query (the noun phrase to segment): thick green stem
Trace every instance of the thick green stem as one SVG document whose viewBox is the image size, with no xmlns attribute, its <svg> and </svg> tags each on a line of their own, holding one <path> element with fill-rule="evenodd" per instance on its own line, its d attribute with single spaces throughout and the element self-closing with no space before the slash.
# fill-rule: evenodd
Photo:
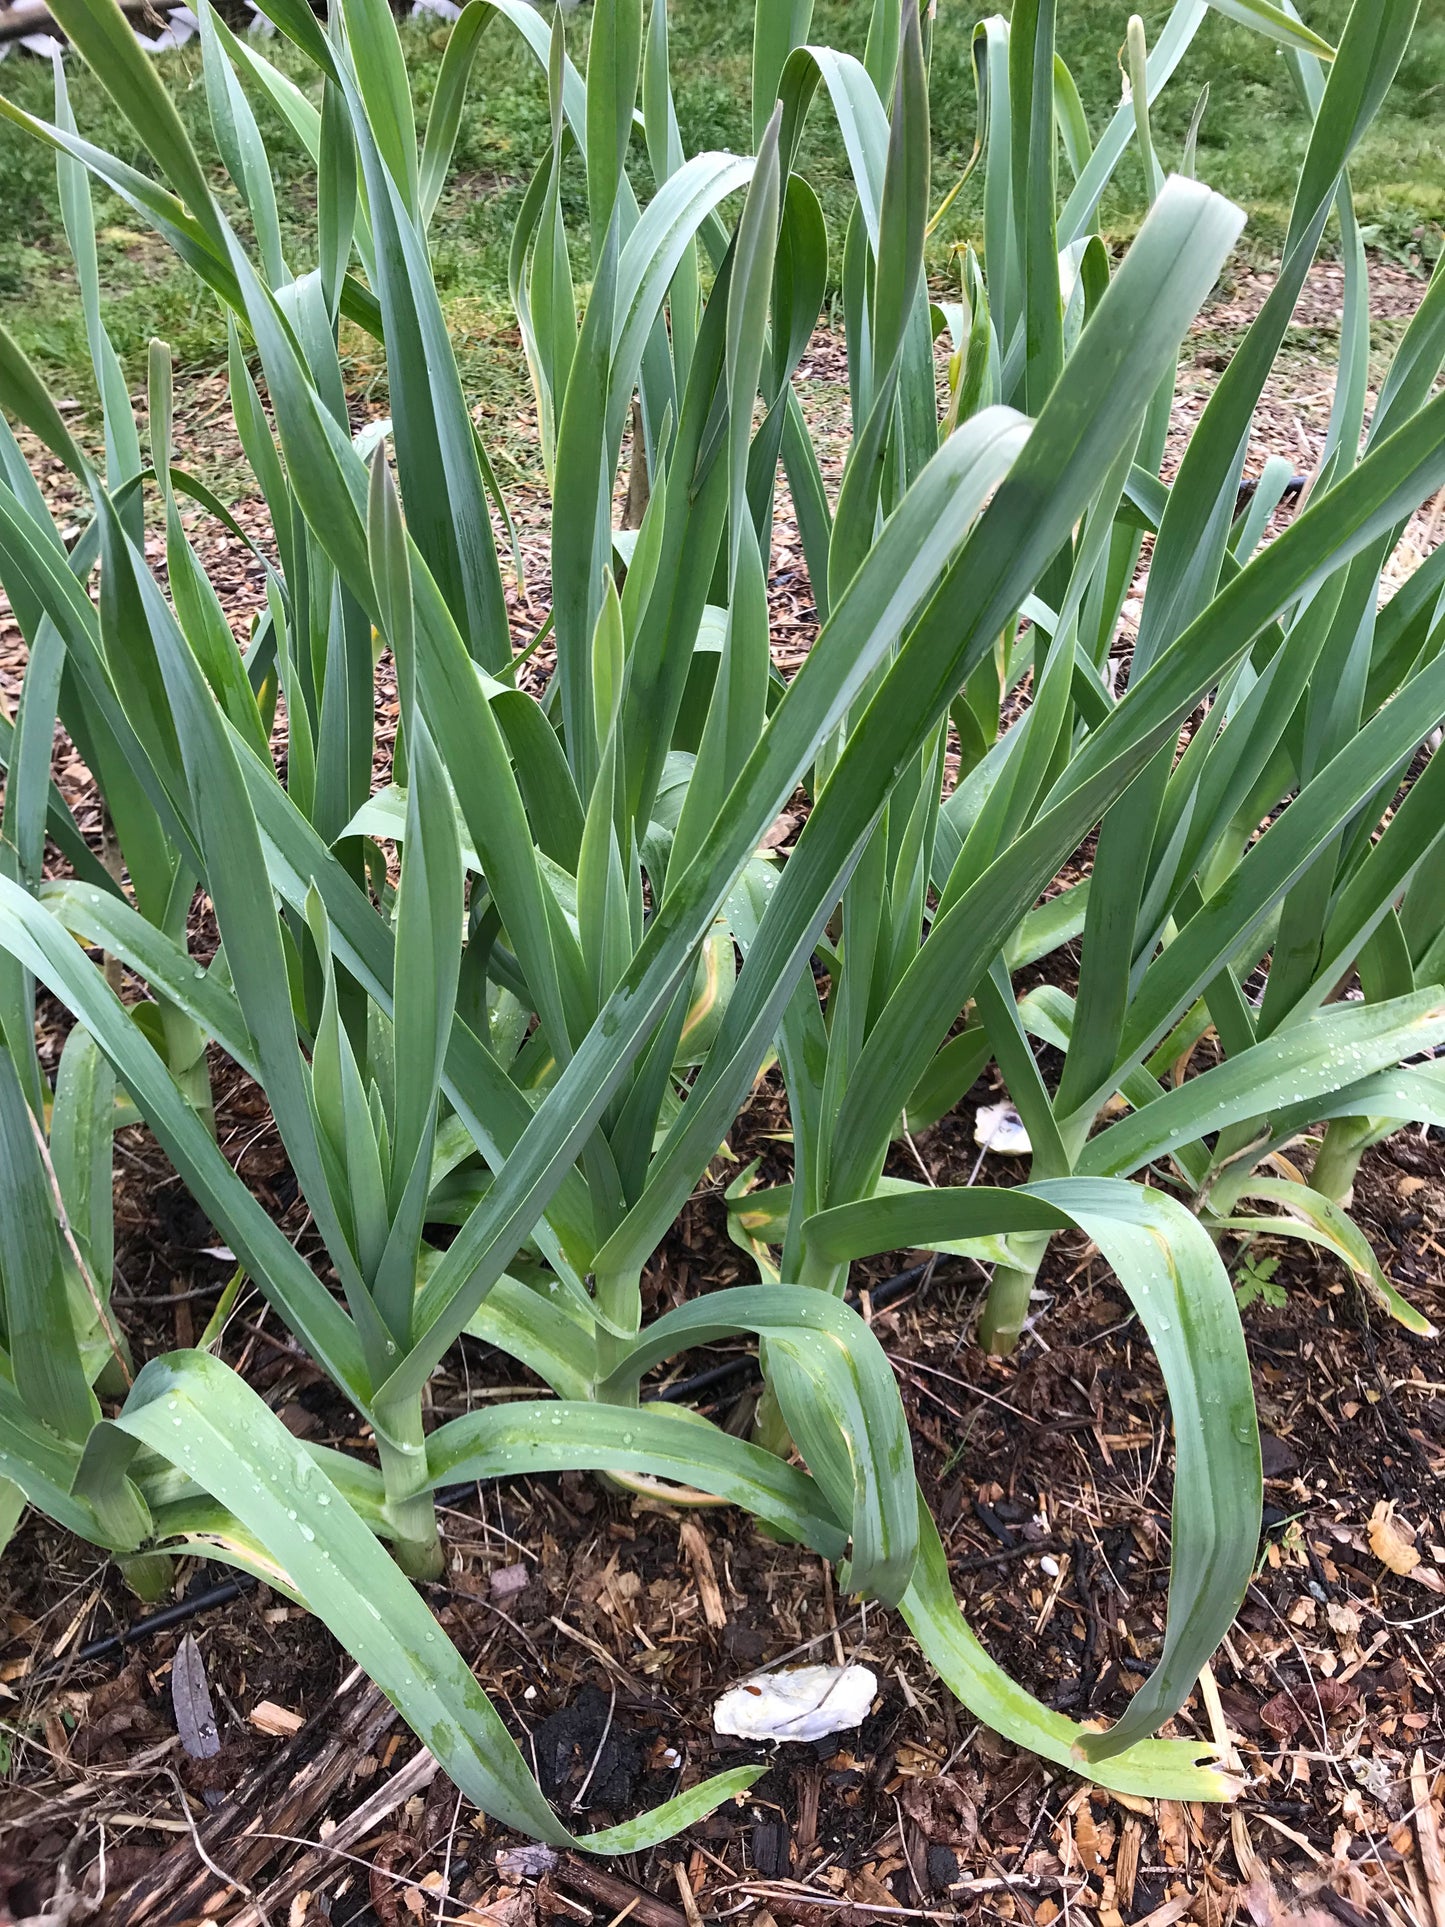
<svg viewBox="0 0 1445 1927">
<path fill-rule="evenodd" d="M 996 1266 L 979 1326 L 979 1342 L 984 1349 L 997 1356 L 1008 1355 L 1015 1348 L 1029 1312 L 1031 1294 L 1049 1241 L 1047 1234 L 1033 1238 L 1018 1237 L 1010 1241 L 1024 1262 L 1017 1266 Z"/>
<path fill-rule="evenodd" d="M 1341 1117 L 1329 1122 L 1310 1176 L 1311 1187 L 1335 1203 L 1347 1207 L 1351 1201 L 1355 1179 L 1363 1152 L 1374 1139 L 1373 1120 L 1361 1117 Z"/>
<path fill-rule="evenodd" d="M 611 1325 L 620 1330 L 610 1330 L 599 1321 L 596 1330 L 597 1380 L 605 1380 L 629 1352 L 641 1325 L 640 1268 L 630 1268 L 621 1272 L 596 1273 L 593 1280 L 596 1303 Z M 608 1398 L 608 1403 L 634 1405 L 638 1402 L 638 1389 L 635 1381 L 630 1380 Z"/>
<path fill-rule="evenodd" d="M 1228 1218 L 1234 1213 L 1257 1170 L 1257 1161 L 1252 1157 L 1245 1156 L 1221 1167 L 1206 1182 L 1202 1197 L 1210 1219 Z"/>
<path fill-rule="evenodd" d="M 809 1247 L 805 1246 L 798 1269 L 797 1283 L 828 1292 L 840 1298 L 845 1296 L 849 1265 L 824 1262 Z"/>
<path fill-rule="evenodd" d="M 393 1555 L 401 1569 L 413 1579 L 428 1580 L 442 1576 L 443 1558 L 437 1527 L 435 1500 L 429 1479 L 420 1401 L 416 1399 L 401 1409 L 384 1414 L 389 1436 L 384 1436 L 378 1424 L 376 1435 L 385 1491 L 386 1514 L 393 1533 Z"/>
<path fill-rule="evenodd" d="M 126 1582 L 143 1603 L 154 1604 L 164 1598 L 175 1575 L 175 1561 L 171 1556 L 159 1553 L 142 1552 L 117 1556 L 117 1561 Z"/>
</svg>

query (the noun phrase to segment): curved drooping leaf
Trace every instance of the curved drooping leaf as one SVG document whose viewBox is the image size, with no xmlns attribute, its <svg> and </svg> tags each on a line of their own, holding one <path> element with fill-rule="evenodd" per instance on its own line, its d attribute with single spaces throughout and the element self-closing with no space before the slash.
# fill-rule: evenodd
<svg viewBox="0 0 1445 1927">
<path fill-rule="evenodd" d="M 846 1531 L 825 1505 L 818 1484 L 771 1453 L 728 1434 L 686 1411 L 657 1404 L 635 1409 L 578 1401 L 525 1401 L 470 1413 L 441 1427 L 428 1438 L 427 1453 L 431 1483 L 441 1485 L 527 1472 L 594 1470 L 655 1476 L 719 1495 L 836 1562 L 846 1549 Z"/>
<path fill-rule="evenodd" d="M 945 1549 L 920 1494 L 920 1545 L 914 1577 L 898 1608 L 927 1658 L 957 1697 L 985 1723 L 1012 1742 L 1058 1764 L 1086 1773 L 1097 1783 L 1120 1793 L 1145 1798 L 1213 1801 L 1232 1798 L 1239 1784 L 1213 1763 L 1213 1749 L 1202 1742 L 1144 1739 L 1102 1759 L 1084 1751 L 1091 1732 L 1049 1709 L 1013 1681 L 985 1652 L 966 1624 L 953 1595 Z"/>
<path fill-rule="evenodd" d="M 633 1386 L 651 1366 L 684 1349 L 744 1330 L 756 1331 L 767 1347 L 770 1360 L 787 1360 L 793 1372 L 775 1380 L 785 1421 L 836 1517 L 850 1525 L 854 1585 L 892 1604 L 905 1589 L 917 1549 L 911 1451 L 906 1422 L 891 1368 L 873 1332 L 856 1313 L 826 1293 L 785 1285 L 738 1287 L 711 1293 L 652 1322 L 632 1345 L 600 1390 L 606 1398 Z"/>
<path fill-rule="evenodd" d="M 1374 1294 L 1387 1312 L 1409 1331 L 1428 1339 L 1437 1336 L 1436 1326 L 1405 1299 L 1387 1277 L 1363 1233 L 1341 1206 L 1303 1184 L 1255 1176 L 1250 1179 L 1240 1198 L 1262 1199 L 1280 1206 L 1280 1216 L 1233 1215 L 1212 1221 L 1214 1229 L 1245 1234 L 1299 1238 L 1333 1254 Z"/>
<path fill-rule="evenodd" d="M 543 1799 L 518 1747 L 453 1643 L 326 1471 L 234 1373 L 208 1353 L 188 1352 L 152 1361 L 139 1376 L 123 1411 L 94 1434 L 81 1475 L 82 1489 L 99 1490 L 120 1480 L 140 1445 L 168 1460 L 222 1504 L 286 1574 L 291 1587 L 392 1700 L 456 1785 L 484 1811 L 541 1840 L 602 1853 L 640 1851 L 688 1825 L 752 1783 L 762 1769 L 747 1767 L 708 1780 L 633 1821 L 580 1838 L 570 1833 Z"/>
<path fill-rule="evenodd" d="M 1080 1740 L 1090 1760 L 1103 1760 L 1153 1731 L 1183 1705 L 1205 1663 L 1227 1631 L 1251 1576 L 1258 1540 L 1262 1492 L 1258 1432 L 1249 1367 L 1233 1293 L 1214 1244 L 1191 1213 L 1169 1196 L 1117 1180 L 1067 1177 L 1008 1189 L 934 1189 L 835 1207 L 810 1220 L 806 1234 L 818 1251 L 838 1258 L 1007 1230 L 1046 1232 L 1072 1223 L 1095 1241 L 1131 1299 L 1156 1351 L 1170 1396 L 1176 1444 L 1170 1602 L 1164 1647 L 1156 1667 L 1112 1729 Z"/>
</svg>

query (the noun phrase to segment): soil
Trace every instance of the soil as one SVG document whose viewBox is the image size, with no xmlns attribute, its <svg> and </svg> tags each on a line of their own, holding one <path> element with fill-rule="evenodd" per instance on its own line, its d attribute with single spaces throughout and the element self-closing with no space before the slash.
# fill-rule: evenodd
<svg viewBox="0 0 1445 1927">
<path fill-rule="evenodd" d="M 259 1584 L 160 1628 L 99 1555 L 30 1514 L 0 1570 L 0 1920 L 238 1920 L 390 1927 L 431 1918 L 519 1927 L 547 1921 L 863 1923 L 896 1919 L 1088 1923 L 1391 1922 L 1445 1927 L 1437 1834 L 1445 1785 L 1445 1404 L 1437 1348 L 1385 1322 L 1342 1273 L 1282 1240 L 1269 1294 L 1243 1312 L 1265 1442 L 1266 1510 L 1255 1583 L 1212 1669 L 1217 1708 L 1196 1694 L 1173 1731 L 1227 1739 L 1246 1784 L 1232 1808 L 1187 1807 L 1112 1797 L 1013 1749 L 979 1727 L 935 1680 L 895 1615 L 839 1597 L 827 1566 L 721 1508 L 686 1513 L 579 1475 L 494 1481 L 442 1495 L 448 1571 L 429 1597 L 573 1827 L 607 1826 L 718 1768 L 759 1760 L 769 1768 L 744 1799 L 654 1852 L 597 1865 L 529 1847 L 458 1798 L 318 1624 Z M 1164 1387 L 1114 1278 L 1082 1236 L 1058 1236 L 1041 1275 L 1039 1312 L 1013 1359 L 986 1357 L 971 1336 L 983 1277 L 945 1260 L 871 1314 L 895 1370 L 962 1609 L 989 1651 L 1045 1702 L 1078 1718 L 1116 1715 L 1159 1649 L 1169 1562 L 1170 1461 Z M 139 1127 L 118 1134 L 116 1305 L 139 1358 L 194 1341 L 231 1269 L 153 1140 Z M 1366 1154 L 1354 1211 L 1387 1271 L 1428 1317 L 1445 1323 L 1445 1142 L 1412 1129 Z M 768 1077 L 656 1257 L 647 1281 L 650 1311 L 754 1274 L 727 1232 L 723 1189 L 754 1155 L 767 1182 L 790 1176 L 781 1093 Z M 755 1668 L 802 1656 L 871 1665 L 880 1691 L 861 1729 L 811 1745 L 756 1746 L 712 1735 L 712 1700 Z M 1328 337 L 1338 329 L 1339 270 L 1313 275 L 1289 355 L 1260 412 L 1249 471 L 1283 451 L 1309 472 L 1329 417 Z M 233 1321 L 229 1356 L 299 1437 L 362 1451 L 351 1412 L 254 1296 Z M 258 1091 L 213 1053 L 220 1139 L 234 1165 L 309 1256 L 320 1253 Z M 513 501 L 527 574 L 510 596 L 518 644 L 531 640 L 547 608 L 546 504 L 522 422 Z M 1175 417 L 1182 436 L 1267 283 L 1243 271 L 1202 320 Z M 772 590 L 777 658 L 786 674 L 805 654 L 817 622 L 785 496 L 780 503 Z M 533 1387 L 512 1362 L 464 1339 L 434 1380 L 434 1419 Z M 180 1747 L 169 1677 L 182 1638 L 195 1638 L 212 1697 L 221 1750 L 197 1760 Z M 181 459 L 218 481 L 234 467 L 221 375 L 192 382 Z M 986 1080 L 915 1145 L 930 1179 L 961 1183 L 974 1167 L 973 1109 L 1000 1095 Z M 239 542 L 196 532 L 239 636 L 264 595 L 260 566 Z M 813 419 L 841 424 L 847 377 L 838 341 L 820 335 L 801 373 Z M 693 1356 L 685 1369 L 739 1364 L 699 1402 L 717 1419 L 743 1424 L 756 1381 L 737 1349 Z M 1421 296 L 1422 281 L 1379 263 L 1377 323 L 1387 341 Z M 84 765 L 58 741 L 55 774 L 90 837 L 100 819 Z M 168 1605 L 208 1599 L 229 1573 L 182 1560 Z M 24 651 L 0 603 L 0 692 L 13 710 Z M 377 775 L 386 774 L 396 706 L 384 680 L 378 710 Z M 910 1263 L 904 1252 L 855 1269 L 865 1294 Z M 1390 1524 L 1419 1554 L 1403 1574 L 1381 1562 Z M 40 1032 L 53 1064 L 67 1019 L 42 998 Z M 990 1154 L 979 1176 L 1008 1184 L 1019 1167 Z M 265 544 L 262 509 L 242 500 L 235 514 Z M 1437 531 L 1427 511 L 1406 539 L 1423 554 Z M 69 486 L 38 460 L 52 502 Z"/>
</svg>

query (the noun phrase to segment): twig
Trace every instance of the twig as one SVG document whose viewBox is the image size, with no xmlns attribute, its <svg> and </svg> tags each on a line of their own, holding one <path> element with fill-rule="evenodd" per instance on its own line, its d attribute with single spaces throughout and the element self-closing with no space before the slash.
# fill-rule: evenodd
<svg viewBox="0 0 1445 1927">
<path fill-rule="evenodd" d="M 568 1852 L 559 1856 L 550 1871 L 558 1885 L 568 1886 L 603 1906 L 623 1912 L 642 1927 L 688 1927 L 686 1916 L 677 1908 L 577 1854 Z"/>
<path fill-rule="evenodd" d="M 167 1771 L 174 1784 L 182 1815 L 187 1824 L 194 1852 L 208 1870 L 227 1888 L 244 1896 L 256 1910 L 261 1927 L 270 1927 L 269 1918 L 263 1910 L 252 1889 L 239 1879 L 227 1874 L 208 1853 L 198 1831 L 187 1800 L 184 1787 L 175 1769 L 171 1767 Z"/>
<path fill-rule="evenodd" d="M 442 1886 L 438 1898 L 438 1922 L 444 1922 L 451 1888 L 451 1868 L 454 1842 L 464 1795 L 458 1792 L 454 1807 L 453 1818 L 448 1834 L 442 1877 Z"/>
<path fill-rule="evenodd" d="M 1431 1790 L 1423 1750 L 1417 1748 L 1412 1763 L 1410 1781 L 1420 1856 L 1435 1917 L 1435 1927 L 1445 1927 L 1445 1862 L 1431 1798 Z"/>
<path fill-rule="evenodd" d="M 611 1694 L 606 1718 L 595 1750 L 582 1784 L 572 1802 L 572 1811 L 577 1812 L 583 1811 L 583 1801 L 595 1774 L 612 1727 L 617 1695 L 615 1681 L 611 1686 Z"/>
<path fill-rule="evenodd" d="M 685 1864 L 679 1861 L 674 1863 L 673 1872 L 683 1909 L 690 1927 L 703 1927 L 703 1921 Z"/>
<path fill-rule="evenodd" d="M 437 1760 L 424 1748 L 335 1826 L 325 1842 L 302 1840 L 289 1835 L 267 1836 L 307 1848 L 288 1870 L 269 1885 L 260 1901 L 280 1912 L 301 1888 L 322 1879 L 327 1860 L 351 1861 L 355 1859 L 347 1850 L 357 1841 L 366 1838 L 381 1820 L 433 1782 L 439 1770 Z M 233 1918 L 228 1927 L 261 1927 L 261 1918 L 255 1908 L 246 1908 Z M 402 1877 L 389 1873 L 391 1880 L 419 1887 L 419 1883 L 404 1882 Z"/>
</svg>

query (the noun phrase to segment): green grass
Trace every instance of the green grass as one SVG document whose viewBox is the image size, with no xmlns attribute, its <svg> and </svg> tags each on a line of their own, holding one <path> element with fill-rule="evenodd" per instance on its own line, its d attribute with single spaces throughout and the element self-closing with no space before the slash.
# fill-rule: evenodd
<svg viewBox="0 0 1445 1927">
<path fill-rule="evenodd" d="M 542 77 L 500 21 L 482 45 L 449 188 L 435 222 L 437 272 L 466 376 L 480 397 L 512 391 L 518 366 L 507 296 L 507 247 L 521 195 L 546 146 L 547 122 Z M 1175 162 L 1201 87 L 1210 88 L 1199 149 L 1199 174 L 1250 210 L 1247 246 L 1261 259 L 1278 243 L 1304 143 L 1305 123 L 1285 60 L 1258 36 L 1211 15 L 1155 112 L 1156 140 L 1166 166 Z M 1353 169 L 1359 213 L 1379 244 L 1403 258 L 1434 260 L 1445 221 L 1445 0 L 1424 0 L 1416 44 Z M 89 402 L 88 364 L 48 150 L 4 124 L 0 142 L 0 315 L 48 374 Z M 97 193 L 107 322 L 129 370 L 140 380 L 146 341 L 155 333 L 170 341 L 182 366 L 214 366 L 224 349 L 217 312 L 193 280 L 120 202 Z M 752 0 L 673 0 L 671 32 L 680 121 L 690 149 L 747 144 Z M 935 182 L 939 195 L 957 178 L 973 145 L 976 113 L 969 48 L 976 11 L 957 0 L 940 0 L 934 47 Z M 1059 37 L 1096 135 L 1120 98 L 1118 56 L 1129 0 L 1061 0 Z M 258 99 L 292 259 L 309 260 L 313 184 L 301 153 L 279 117 Z M 70 78 L 77 120 L 87 137 L 142 166 L 142 150 L 92 77 L 72 62 Z M 841 147 L 820 104 L 811 119 L 809 167 L 822 196 L 836 250 L 848 204 Z M 163 70 L 198 148 L 213 156 L 196 44 L 164 57 Z M 862 0 L 816 0 L 813 38 L 860 53 L 869 9 Z M 0 67 L 0 90 L 34 113 L 49 115 L 49 64 L 18 54 Z M 403 28 L 423 117 L 436 79 L 446 28 L 409 21 Z M 1140 217 L 1140 170 L 1126 160 L 1101 209 L 1105 233 L 1127 239 Z M 952 242 L 978 238 L 979 201 L 966 189 L 935 239 L 932 267 L 945 276 Z M 1336 34 L 1347 10 L 1345 0 L 1314 0 L 1303 11 L 1318 30 Z M 298 79 L 309 80 L 303 61 L 277 38 L 266 51 Z M 1151 40 L 1169 9 L 1156 1 L 1142 9 Z M 571 214 L 585 216 L 578 166 Z M 357 381 L 374 373 L 358 346 Z M 573 18 L 574 40 L 585 34 L 585 12 Z"/>
</svg>

